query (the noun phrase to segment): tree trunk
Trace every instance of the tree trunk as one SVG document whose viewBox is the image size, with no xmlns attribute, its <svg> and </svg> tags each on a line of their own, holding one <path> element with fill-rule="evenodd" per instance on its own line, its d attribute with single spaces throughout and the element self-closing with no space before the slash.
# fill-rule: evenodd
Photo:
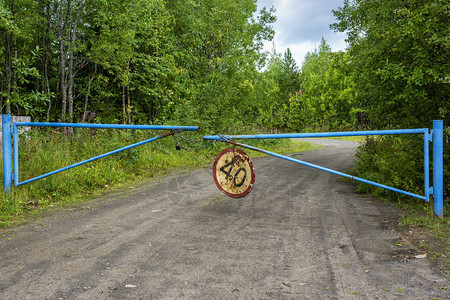
<svg viewBox="0 0 450 300">
<path fill-rule="evenodd" d="M 6 108 L 5 113 L 10 115 L 11 111 L 10 105 L 11 97 L 11 76 L 12 70 L 11 49 L 11 37 L 12 33 L 10 33 L 7 29 L 6 34 L 5 56 L 5 62 L 6 84 Z"/>
<path fill-rule="evenodd" d="M 128 123 L 131 123 L 131 105 L 130 90 L 130 86 L 128 83 L 127 88 L 127 111 Z"/>
<path fill-rule="evenodd" d="M 12 31 L 6 30 L 6 48 L 5 58 L 6 74 L 6 86 L 7 84 L 6 93 L 6 113 L 11 115 L 11 102 L 13 94 L 16 89 L 16 76 L 14 72 L 13 60 L 12 56 L 14 55 L 14 59 L 17 60 L 17 39 Z M 15 0 L 11 0 L 11 12 L 12 20 L 14 20 L 15 14 Z"/>
<path fill-rule="evenodd" d="M 126 101 L 125 88 L 127 87 L 123 86 L 122 95 L 123 112 L 123 124 L 126 124 L 127 119 L 126 108 Z"/>
<path fill-rule="evenodd" d="M 46 14 L 45 16 L 47 20 L 46 34 L 44 38 L 43 45 L 44 52 L 43 59 L 43 67 L 42 65 L 43 71 L 43 76 L 44 80 L 45 80 L 43 85 L 45 89 L 47 92 L 48 99 L 48 103 L 47 118 L 46 117 L 47 123 L 50 119 L 51 104 L 51 95 L 49 83 L 48 74 L 49 58 L 51 54 L 50 51 L 50 40 L 49 36 L 50 32 L 51 21 L 50 6 L 50 2 L 47 2 L 46 10 Z"/>
<path fill-rule="evenodd" d="M 77 10 L 77 14 L 73 23 L 73 28 L 71 34 L 71 39 L 69 47 L 70 47 L 69 53 L 68 76 L 68 91 L 69 113 L 69 117 L 68 117 L 70 122 L 73 122 L 73 118 L 74 86 L 74 79 L 73 68 L 74 54 L 74 50 L 76 38 L 76 32 L 77 26 L 82 8 L 85 0 L 81 0 L 79 6 Z"/>
<path fill-rule="evenodd" d="M 16 70 L 15 72 L 16 67 L 13 65 L 12 71 L 11 74 L 12 75 L 11 82 L 11 95 L 13 95 L 16 91 L 17 85 L 17 81 Z M 12 45 L 13 49 L 14 62 L 17 63 L 18 55 L 17 38 L 13 32 L 12 34 Z M 11 10 L 14 17 L 14 6 L 13 8 L 14 1 L 12 1 L 12 8 Z M 11 113 L 11 108 L 9 103 L 9 113 Z"/>
<path fill-rule="evenodd" d="M 94 71 L 91 77 L 89 78 L 87 90 L 85 100 L 83 115 L 82 119 L 82 123 L 86 122 L 87 112 L 88 103 L 90 92 L 92 82 L 95 77 L 97 70 L 97 63 L 94 63 Z"/>
<path fill-rule="evenodd" d="M 127 111 L 128 123 L 131 123 L 131 105 L 130 88 L 130 81 L 131 83 L 130 74 L 130 60 L 128 60 L 127 65 L 128 80 L 127 85 Z"/>
<path fill-rule="evenodd" d="M 64 43 L 63 24 L 63 20 L 62 3 L 59 3 L 57 11 L 57 31 L 59 46 L 59 75 L 61 94 L 61 105 L 62 103 L 61 112 L 61 119 L 66 122 L 67 99 L 66 91 L 65 68 L 65 63 L 66 65 L 65 58 Z"/>
<path fill-rule="evenodd" d="M 13 61 L 12 57 L 14 54 L 14 58 L 17 59 L 17 39 L 12 31 L 7 30 L 6 33 L 5 59 L 6 83 L 7 87 L 6 88 L 7 99 L 6 100 L 6 114 L 11 114 L 11 107 L 12 95 L 15 90 L 16 78 L 14 72 Z M 12 18 L 14 21 L 15 13 L 15 0 L 11 0 L 11 6 L 10 6 Z"/>
</svg>

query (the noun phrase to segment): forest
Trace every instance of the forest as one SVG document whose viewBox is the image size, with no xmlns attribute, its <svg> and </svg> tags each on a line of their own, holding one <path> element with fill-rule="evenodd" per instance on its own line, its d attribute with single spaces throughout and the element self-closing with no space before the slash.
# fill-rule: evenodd
<svg viewBox="0 0 450 300">
<path fill-rule="evenodd" d="M 347 33 L 348 49 L 344 52 L 333 52 L 324 38 L 318 47 L 307 54 L 301 66 L 297 65 L 289 49 L 279 54 L 275 48 L 269 53 L 262 52 L 263 42 L 272 40 L 275 34 L 272 25 L 276 20 L 276 12 L 272 7 L 257 11 L 256 0 L 22 0 L 1 0 L 0 5 L 0 105 L 2 113 L 31 116 L 33 121 L 93 122 L 98 123 L 198 125 L 208 134 L 281 131 L 286 132 L 390 129 L 397 128 L 428 128 L 435 119 L 444 119 L 445 204 L 447 208 L 450 186 L 449 124 L 450 42 L 450 3 L 445 0 L 378 1 L 372 0 L 347 0 L 333 11 L 336 23 L 330 24 L 330 30 Z M 419 193 L 423 193 L 422 140 L 415 137 L 384 137 L 376 139 L 366 139 L 358 153 L 358 165 L 355 172 L 365 178 L 404 188 Z M 374 192 L 368 186 L 359 186 L 361 192 Z M 391 195 L 387 192 L 375 190 L 377 194 Z"/>
</svg>

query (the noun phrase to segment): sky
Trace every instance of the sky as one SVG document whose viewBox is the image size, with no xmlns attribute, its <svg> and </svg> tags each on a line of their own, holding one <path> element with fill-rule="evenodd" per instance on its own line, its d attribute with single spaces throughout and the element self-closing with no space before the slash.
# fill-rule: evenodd
<svg viewBox="0 0 450 300">
<path fill-rule="evenodd" d="M 346 36 L 345 33 L 338 33 L 329 29 L 329 25 L 336 22 L 331 10 L 337 10 L 339 6 L 343 6 L 344 0 L 258 0 L 258 10 L 265 6 L 267 8 L 274 6 L 276 10 L 277 21 L 273 25 L 275 32 L 275 36 L 273 42 L 265 42 L 264 51 L 272 51 L 274 41 L 277 52 L 283 54 L 288 47 L 290 49 L 298 67 L 302 65 L 305 56 L 307 52 L 312 51 L 319 46 L 322 36 L 331 47 L 333 51 L 345 50 L 346 46 L 345 40 Z"/>
</svg>

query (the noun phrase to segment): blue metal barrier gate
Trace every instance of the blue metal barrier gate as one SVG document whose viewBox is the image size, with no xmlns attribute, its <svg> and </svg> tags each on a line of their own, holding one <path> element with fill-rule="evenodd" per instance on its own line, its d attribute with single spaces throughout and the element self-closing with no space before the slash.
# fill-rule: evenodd
<svg viewBox="0 0 450 300">
<path fill-rule="evenodd" d="M 213 140 L 225 142 L 260 152 L 327 172 L 352 179 L 416 198 L 430 202 L 430 195 L 434 195 L 434 214 L 443 217 L 443 120 L 434 120 L 431 132 L 428 128 L 412 129 L 389 130 L 369 131 L 341 132 L 315 133 L 300 133 L 278 134 L 243 135 L 227 136 L 215 135 L 202 137 L 206 140 Z M 357 136 L 380 135 L 395 135 L 398 134 L 424 134 L 424 195 L 419 195 L 399 189 L 347 174 L 293 158 L 268 151 L 244 144 L 235 142 L 234 139 L 265 139 L 288 138 L 306 138 L 329 137 Z M 433 186 L 430 188 L 429 165 L 429 142 L 433 141 Z"/>
<path fill-rule="evenodd" d="M 175 126 L 153 125 L 130 125 L 108 124 L 95 124 L 73 123 L 51 123 L 29 122 L 17 122 L 11 125 L 11 115 L 2 115 L 3 154 L 3 170 L 4 188 L 6 192 L 10 191 L 12 183 L 17 187 L 49 176 L 99 159 L 117 153 L 172 135 L 176 131 L 194 131 L 198 130 L 198 126 Z M 129 129 L 152 130 L 171 130 L 171 132 L 161 135 L 136 143 L 120 148 L 98 156 L 79 162 L 57 170 L 27 180 L 19 183 L 19 163 L 18 128 L 20 126 L 51 127 L 93 128 L 116 129 Z M 14 174 L 13 172 L 12 149 L 12 143 L 14 146 Z M 13 144 L 12 142 L 11 135 L 13 135 Z"/>
<path fill-rule="evenodd" d="M 435 120 L 431 131 L 427 128 L 391 130 L 345 132 L 311 133 L 272 134 L 227 136 L 215 135 L 202 137 L 206 140 L 215 140 L 233 144 L 307 166 L 369 184 L 429 202 L 432 194 L 434 199 L 434 215 L 443 216 L 443 120 Z M 193 131 L 198 130 L 198 126 L 174 126 L 152 125 L 127 125 L 105 124 L 58 123 L 20 122 L 11 124 L 11 115 L 2 115 L 3 148 L 3 175 L 5 191 L 9 192 L 13 181 L 15 186 L 20 186 L 95 160 L 172 135 L 176 131 Z M 424 134 L 424 195 L 419 195 L 354 176 L 282 155 L 248 145 L 235 142 L 234 139 L 263 139 L 286 138 L 306 138 L 329 137 L 356 136 L 381 135 L 395 135 L 398 134 Z M 171 132 L 158 136 L 88 159 L 19 183 L 19 161 L 18 126 L 61 127 L 92 128 L 127 129 L 171 130 Z M 433 142 L 433 186 L 430 186 L 429 165 L 429 142 Z M 12 144 L 14 147 L 14 174 L 12 160 L 13 152 Z M 13 134 L 13 144 L 11 136 Z"/>
</svg>

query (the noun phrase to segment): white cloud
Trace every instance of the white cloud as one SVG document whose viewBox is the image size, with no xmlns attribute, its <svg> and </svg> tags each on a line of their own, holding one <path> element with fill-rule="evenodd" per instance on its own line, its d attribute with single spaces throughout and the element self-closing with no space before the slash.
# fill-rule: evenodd
<svg viewBox="0 0 450 300">
<path fill-rule="evenodd" d="M 305 56 L 308 51 L 313 51 L 320 43 L 322 36 L 331 46 L 333 51 L 345 50 L 346 46 L 345 41 L 345 34 L 341 33 L 335 33 L 329 29 L 329 25 L 335 21 L 332 10 L 337 8 L 343 4 L 343 0 L 258 0 L 258 7 L 262 8 L 263 6 L 270 7 L 274 5 L 276 9 L 277 22 L 273 26 L 276 33 L 274 40 L 276 46 L 277 52 L 282 53 L 289 47 L 299 67 L 301 65 Z M 269 51 L 272 50 L 272 42 L 267 42 L 264 49 Z"/>
<path fill-rule="evenodd" d="M 296 58 L 296 62 L 298 67 L 300 68 L 303 62 L 304 57 L 307 53 L 313 51 L 316 47 L 320 46 L 316 42 L 312 41 L 306 41 L 301 43 L 290 45 L 292 46 L 288 47 L 291 51 L 294 58 Z M 298 60 L 298 58 L 302 58 L 302 60 Z"/>
</svg>

